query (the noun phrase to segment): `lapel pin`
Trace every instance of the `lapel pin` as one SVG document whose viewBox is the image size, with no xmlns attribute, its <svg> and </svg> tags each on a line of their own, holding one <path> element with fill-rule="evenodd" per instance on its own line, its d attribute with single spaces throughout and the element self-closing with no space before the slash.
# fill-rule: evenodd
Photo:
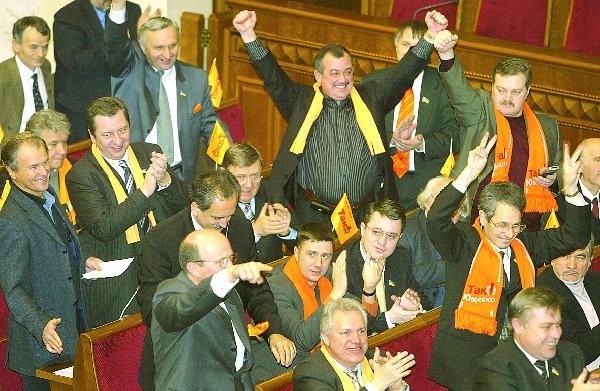
<svg viewBox="0 0 600 391">
<path fill-rule="evenodd" d="M 553 367 L 551 371 L 555 376 L 559 376 L 559 372 Z"/>
<path fill-rule="evenodd" d="M 180 91 L 180 96 L 186 97 L 187 95 L 182 91 Z"/>
<path fill-rule="evenodd" d="M 391 280 L 388 280 L 388 285 L 394 287 L 396 286 L 395 282 Z"/>
<path fill-rule="evenodd" d="M 424 96 L 423 96 L 421 101 L 424 103 L 428 104 L 430 103 L 428 98 Z"/>
</svg>

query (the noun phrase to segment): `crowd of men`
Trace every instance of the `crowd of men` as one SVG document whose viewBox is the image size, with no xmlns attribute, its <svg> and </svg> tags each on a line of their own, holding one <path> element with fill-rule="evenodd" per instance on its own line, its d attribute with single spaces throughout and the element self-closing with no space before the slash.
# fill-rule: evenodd
<svg viewBox="0 0 600 391">
<path fill-rule="evenodd" d="M 314 86 L 298 83 L 291 79 L 256 35 L 257 13 L 243 10 L 232 20 L 261 79 L 289 124 L 268 180 L 264 180 L 261 152 L 248 143 L 233 144 L 225 153 L 221 167 L 205 171 L 206 144 L 217 122 L 228 131 L 212 106 L 206 72 L 178 60 L 180 32 L 176 22 L 124 0 L 74 0 L 56 13 L 54 23 L 55 75 L 46 59 L 51 32 L 45 21 L 35 15 L 18 19 L 13 28 L 13 57 L 0 64 L 0 153 L 6 179 L 0 200 L 0 287 L 8 306 L 8 367 L 19 374 L 24 390 L 49 390 L 49 383 L 35 376 L 36 368 L 73 361 L 78 334 L 140 311 L 147 327 L 138 381 L 144 390 L 189 389 L 252 390 L 254 385 L 294 367 L 294 387 L 299 390 L 407 390 L 411 366 L 420 365 L 409 352 L 367 352 L 367 336 L 409 321 L 432 308 L 442 306 L 428 377 L 452 390 L 491 389 L 600 389 L 586 373 L 600 367 L 600 274 L 590 269 L 595 237 L 599 234 L 600 139 L 587 139 L 572 153 L 562 145 L 556 119 L 531 110 L 526 101 L 532 84 L 530 64 L 519 58 L 502 59 L 493 71 L 491 92 L 471 87 L 453 50 L 459 38 L 447 30 L 447 19 L 437 11 L 428 12 L 424 21 L 402 23 L 395 37 L 398 64 L 355 81 L 352 55 L 340 44 L 325 45 L 314 59 Z M 361 236 L 338 251 L 330 217 L 342 195 L 346 194 Z M 74 164 L 67 157 L 67 143 L 90 138 L 92 149 Z M 130 262 L 121 275 L 102 277 L 109 262 Z M 427 67 L 434 49 L 441 59 L 438 68 Z M 453 170 L 446 167 L 450 155 L 461 153 Z M 546 219 L 559 221 L 544 230 Z M 86 272 L 96 272 L 97 278 L 83 278 Z M 551 263 L 538 277 L 536 269 Z"/>
</svg>

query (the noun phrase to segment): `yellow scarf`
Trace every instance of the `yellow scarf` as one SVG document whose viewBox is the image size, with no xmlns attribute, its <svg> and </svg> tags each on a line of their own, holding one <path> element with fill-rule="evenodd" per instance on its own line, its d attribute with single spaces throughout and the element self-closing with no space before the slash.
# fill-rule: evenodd
<svg viewBox="0 0 600 391">
<path fill-rule="evenodd" d="M 5 185 L 3 189 L 3 191 L 0 197 L 0 210 L 1 210 L 10 192 L 11 188 L 10 181 L 8 180 L 6 180 Z"/>
<path fill-rule="evenodd" d="M 314 288 L 309 285 L 304 277 L 301 273 L 299 266 L 296 260 L 295 256 L 291 256 L 283 268 L 283 272 L 292 282 L 301 298 L 303 305 L 303 315 L 305 320 L 317 310 L 319 306 L 315 295 Z M 324 276 L 317 282 L 322 303 L 326 303 L 332 290 L 332 283 Z"/>
<path fill-rule="evenodd" d="M 321 346 L 321 351 L 334 370 L 341 381 L 343 386 L 343 391 L 355 391 L 356 389 L 352 381 L 348 375 L 339 368 L 339 365 L 330 354 L 325 346 Z M 366 357 L 364 357 L 360 365 L 361 365 L 362 378 L 363 386 L 373 380 L 374 375 Z"/>
<path fill-rule="evenodd" d="M 386 152 L 375 122 L 368 108 L 354 87 L 352 87 L 350 95 L 355 111 L 356 119 L 370 150 L 371 155 L 380 154 Z M 314 122 L 318 117 L 322 111 L 324 98 L 318 82 L 313 85 L 315 93 L 308 112 L 290 149 L 291 152 L 297 155 L 303 153 L 308 135 Z"/>
<path fill-rule="evenodd" d="M 92 144 L 91 150 L 93 155 L 107 176 L 112 187 L 119 204 L 123 202 L 127 199 L 127 195 L 126 191 L 98 149 L 96 144 Z M 140 188 L 144 181 L 144 177 L 137 159 L 130 145 L 128 147 L 126 153 L 127 153 L 130 167 L 136 188 Z M 137 223 L 128 228 L 125 232 L 127 243 L 130 244 L 140 241 L 140 237 Z M 148 211 L 148 217 L 152 228 L 156 225 L 155 219 L 152 211 Z"/>
<path fill-rule="evenodd" d="M 549 158 L 548 149 L 545 136 L 542 127 L 534 113 L 526 102 L 523 107 L 523 111 L 526 123 L 529 146 L 529 156 L 525 181 L 523 185 L 524 192 L 526 199 L 526 206 L 523 212 L 550 212 L 552 209 L 557 210 L 558 206 L 552 194 L 548 188 L 537 184 L 532 178 L 538 176 L 541 168 L 549 166 Z M 491 182 L 504 181 L 509 181 L 508 174 L 512 156 L 513 144 L 513 140 L 509 124 L 506 118 L 496 109 L 494 109 L 498 136 L 496 144 L 494 168 L 492 174 Z"/>
<path fill-rule="evenodd" d="M 76 223 L 76 214 L 72 205 L 70 201 L 68 190 L 66 184 L 66 175 L 68 171 L 73 167 L 69 160 L 65 158 L 62 165 L 58 170 L 59 192 L 59 204 L 68 206 L 66 212 L 69 219 L 74 226 Z"/>
<path fill-rule="evenodd" d="M 496 314 L 503 286 L 503 264 L 499 253 L 493 248 L 481 229 L 479 216 L 473 225 L 478 232 L 481 240 L 472 262 L 470 271 L 466 281 L 462 297 L 458 307 L 455 311 L 455 328 L 464 329 L 479 334 L 495 335 L 497 328 Z M 511 248 L 515 251 L 515 260 L 517 264 L 523 289 L 534 286 L 535 280 L 535 270 L 530 257 L 524 245 L 519 239 L 515 238 L 511 244 Z"/>
</svg>

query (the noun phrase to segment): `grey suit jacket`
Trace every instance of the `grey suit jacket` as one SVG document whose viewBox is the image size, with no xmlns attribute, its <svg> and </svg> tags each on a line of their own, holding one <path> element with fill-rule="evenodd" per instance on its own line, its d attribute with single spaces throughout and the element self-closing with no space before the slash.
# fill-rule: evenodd
<svg viewBox="0 0 600 391">
<path fill-rule="evenodd" d="M 49 219 L 38 205 L 20 190 L 13 187 L 0 213 L 0 284 L 9 309 L 8 332 L 8 367 L 27 376 L 35 376 L 35 370 L 53 364 L 73 361 L 78 335 L 75 303 L 77 298 L 72 279 L 72 272 L 67 248 Z M 54 318 L 62 318 L 57 331 L 63 343 L 63 353 L 59 355 L 48 353 L 42 340 L 42 332 L 47 323 Z M 55 205 L 53 214 L 63 220 L 68 229 L 80 260 L 79 243 L 77 235 L 61 208 Z"/>
<path fill-rule="evenodd" d="M 578 376 L 585 366 L 583 356 L 580 350 L 576 345 L 569 342 L 559 341 L 557 346 L 555 358 L 548 360 L 549 374 L 549 385 L 545 384 L 541 376 L 534 366 L 516 344 L 513 339 L 511 338 L 501 342 L 481 360 L 475 374 L 475 382 L 473 390 L 500 391 L 528 391 L 551 390 L 560 391 L 572 389 L 570 381 Z"/>
<path fill-rule="evenodd" d="M 4 135 L 3 143 L 12 135 L 19 133 L 24 106 L 24 95 L 22 83 L 15 56 L 0 63 L 0 108 L 0 123 L 4 130 Z M 48 106 L 51 110 L 55 108 L 54 97 L 54 82 L 49 61 L 45 59 L 41 68 L 48 97 Z"/>
<path fill-rule="evenodd" d="M 129 109 L 131 130 L 131 142 L 144 141 L 152 129 L 159 113 L 158 99 L 160 80 L 159 75 L 148 62 L 138 43 L 127 39 L 127 22 L 120 25 L 107 18 L 105 35 L 107 51 L 112 54 L 107 58 L 108 65 L 112 78 L 112 95 L 123 100 Z M 211 101 L 206 71 L 177 60 L 175 64 L 177 95 L 177 121 L 183 168 L 183 179 L 190 183 L 194 177 L 198 155 L 198 147 L 201 137 L 207 142 L 210 138 L 216 121 L 219 121 L 224 130 L 228 132 L 226 125 L 221 121 L 215 112 Z"/>
<path fill-rule="evenodd" d="M 137 256 L 145 233 L 140 229 L 140 242 L 128 244 L 125 233 L 126 229 L 137 223 L 149 210 L 153 211 L 157 223 L 169 217 L 190 204 L 184 184 L 170 171 L 171 183 L 165 190 L 156 191 L 148 199 L 139 188 L 134 190 L 123 203 L 119 204 L 108 178 L 90 151 L 67 173 L 66 181 L 73 207 L 76 211 L 83 251 L 86 257 L 95 256 L 107 262 Z M 121 276 L 94 280 L 82 286 L 86 298 L 87 312 L 90 326 L 95 327 L 117 319 L 120 313 L 136 290 L 137 285 L 136 272 L 137 265 L 133 263 Z M 140 143 L 131 145 L 142 169 L 149 168 L 152 151 L 160 151 L 159 147 L 153 144 Z M 135 300 L 129 305 L 127 313 L 136 313 L 139 309 Z M 124 188 L 119 175 L 114 172 Z"/>
<path fill-rule="evenodd" d="M 153 319 L 151 329 L 156 370 L 155 384 L 157 390 L 245 390 L 250 391 L 254 389 L 249 373 L 253 363 L 250 342 L 247 332 L 243 307 L 239 297 L 234 289 L 225 299 L 216 296 L 210 285 L 212 277 L 205 279 L 195 286 L 182 271 L 178 276 L 164 281 L 158 287 L 153 300 Z M 246 350 L 245 360 L 240 370 L 235 371 L 236 348 L 231 321 Z M 229 316 L 219 305 L 221 301 L 225 303 Z"/>
</svg>

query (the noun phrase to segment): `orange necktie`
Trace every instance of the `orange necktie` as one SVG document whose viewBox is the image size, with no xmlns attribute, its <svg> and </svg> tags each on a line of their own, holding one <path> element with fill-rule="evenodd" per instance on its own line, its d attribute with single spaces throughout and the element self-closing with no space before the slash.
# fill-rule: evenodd
<svg viewBox="0 0 600 391">
<path fill-rule="evenodd" d="M 396 124 L 396 128 L 403 122 L 407 120 L 413 114 L 414 108 L 414 94 L 412 89 L 408 89 L 405 93 L 401 101 L 400 109 L 397 120 Z M 409 152 L 403 152 L 399 151 L 392 157 L 393 165 L 393 170 L 400 179 L 405 175 L 408 170 L 409 166 Z"/>
</svg>

